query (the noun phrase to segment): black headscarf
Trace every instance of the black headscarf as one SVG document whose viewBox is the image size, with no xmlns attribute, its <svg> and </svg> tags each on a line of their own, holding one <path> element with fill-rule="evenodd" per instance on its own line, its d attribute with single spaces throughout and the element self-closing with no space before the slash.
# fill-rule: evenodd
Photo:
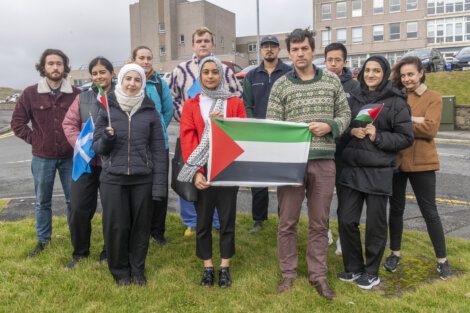
<svg viewBox="0 0 470 313">
<path fill-rule="evenodd" d="M 378 99 L 382 97 L 382 94 L 392 87 L 392 83 L 388 79 L 391 73 L 391 68 L 389 63 L 386 58 L 379 55 L 375 55 L 368 58 L 365 62 L 358 76 L 358 79 L 361 85 L 362 95 L 367 102 L 374 102 Z M 370 91 L 368 86 L 366 84 L 364 78 L 364 74 L 367 62 L 374 61 L 379 63 L 381 67 L 384 74 L 381 82 L 374 91 Z"/>
</svg>

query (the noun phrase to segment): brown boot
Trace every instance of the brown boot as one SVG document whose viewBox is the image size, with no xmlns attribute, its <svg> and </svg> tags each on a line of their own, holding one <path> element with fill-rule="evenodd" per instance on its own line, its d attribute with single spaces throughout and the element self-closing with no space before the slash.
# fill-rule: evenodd
<svg viewBox="0 0 470 313">
<path fill-rule="evenodd" d="M 295 279 L 293 278 L 283 278 L 279 284 L 277 290 L 278 293 L 282 293 L 285 292 L 291 288 Z"/>
<path fill-rule="evenodd" d="M 321 296 L 327 299 L 327 300 L 331 300 L 335 298 L 336 296 L 335 292 L 330 288 L 328 282 L 326 278 L 315 281 L 310 281 L 310 284 L 315 287 L 315 288 L 319 294 Z"/>
</svg>

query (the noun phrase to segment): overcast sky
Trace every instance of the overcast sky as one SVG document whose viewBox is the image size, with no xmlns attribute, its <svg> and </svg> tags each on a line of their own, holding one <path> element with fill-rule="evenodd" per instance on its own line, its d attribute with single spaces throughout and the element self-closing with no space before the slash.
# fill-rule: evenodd
<svg viewBox="0 0 470 313">
<path fill-rule="evenodd" d="M 69 57 L 73 69 L 85 64 L 98 55 L 102 55 L 113 61 L 126 60 L 130 54 L 129 4 L 139 2 L 137 0 L 0 0 L 0 87 L 23 88 L 37 82 L 40 78 L 34 66 L 43 50 L 47 48 L 57 48 L 63 50 Z M 260 34 L 287 32 L 298 27 L 307 27 L 312 25 L 312 0 L 260 0 Z M 236 36 L 256 35 L 256 0 L 208 0 L 236 14 Z"/>
</svg>

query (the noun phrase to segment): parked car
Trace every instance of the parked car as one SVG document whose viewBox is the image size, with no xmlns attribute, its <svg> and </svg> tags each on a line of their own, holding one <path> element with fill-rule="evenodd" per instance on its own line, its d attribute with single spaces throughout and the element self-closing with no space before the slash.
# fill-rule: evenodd
<svg viewBox="0 0 470 313">
<path fill-rule="evenodd" d="M 245 78 L 249 71 L 250 71 L 258 66 L 259 65 L 250 65 L 246 67 L 242 69 L 242 70 L 235 74 L 235 76 L 238 80 L 242 81 Z"/>
<path fill-rule="evenodd" d="M 470 70 L 470 47 L 464 47 L 453 57 L 452 62 L 452 70 Z"/>
<path fill-rule="evenodd" d="M 312 61 L 314 62 L 312 62 L 316 67 L 321 69 L 325 69 L 326 65 L 325 64 L 325 58 L 318 58 Z"/>
<path fill-rule="evenodd" d="M 416 56 L 422 61 L 425 71 L 428 72 L 444 71 L 446 66 L 446 62 L 443 56 L 439 50 L 432 48 L 426 48 L 422 49 L 418 49 L 407 52 L 404 56 Z"/>
</svg>

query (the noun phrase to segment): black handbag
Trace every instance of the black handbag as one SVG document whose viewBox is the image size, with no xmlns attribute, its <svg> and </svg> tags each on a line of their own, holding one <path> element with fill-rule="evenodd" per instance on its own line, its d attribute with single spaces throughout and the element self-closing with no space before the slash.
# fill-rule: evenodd
<svg viewBox="0 0 470 313">
<path fill-rule="evenodd" d="M 192 202 L 197 201 L 197 190 L 192 182 L 182 182 L 177 180 L 178 175 L 184 165 L 184 161 L 183 161 L 180 143 L 180 138 L 178 138 L 176 142 L 175 152 L 172 161 L 171 184 L 171 188 L 182 198 L 187 201 Z"/>
</svg>

